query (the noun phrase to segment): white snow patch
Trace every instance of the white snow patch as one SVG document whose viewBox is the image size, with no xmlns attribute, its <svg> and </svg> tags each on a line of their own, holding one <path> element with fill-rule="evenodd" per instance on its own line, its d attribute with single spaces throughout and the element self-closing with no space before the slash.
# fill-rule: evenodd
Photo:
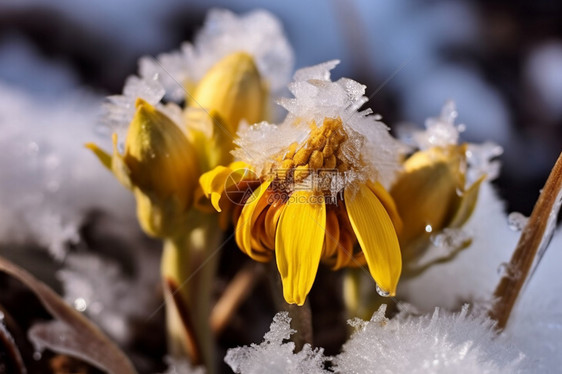
<svg viewBox="0 0 562 374">
<path fill-rule="evenodd" d="M 294 354 L 295 344 L 292 342 L 286 342 L 296 331 L 290 328 L 290 323 L 291 319 L 286 312 L 281 312 L 276 314 L 271 325 L 269 332 L 265 334 L 263 342 L 259 345 L 253 344 L 248 347 L 241 347 L 229 349 L 225 358 L 225 362 L 230 366 L 235 373 L 246 374 L 278 373 L 295 374 L 307 373 L 314 374 L 330 373 L 322 368 L 326 359 L 323 355 L 323 349 L 312 349 L 307 343 L 300 352 Z"/>
<path fill-rule="evenodd" d="M 403 312 L 391 320 L 385 317 L 386 305 L 382 305 L 369 322 L 356 319 L 350 322 L 357 330 L 343 347 L 343 352 L 334 359 L 335 372 L 342 373 L 470 373 L 515 373 L 519 368 L 524 356 L 514 348 L 500 339 L 496 339 L 492 321 L 488 318 L 471 315 L 468 311 L 468 305 L 465 305 L 460 313 L 454 314 L 435 309 L 432 315 L 413 316 Z"/>
</svg>

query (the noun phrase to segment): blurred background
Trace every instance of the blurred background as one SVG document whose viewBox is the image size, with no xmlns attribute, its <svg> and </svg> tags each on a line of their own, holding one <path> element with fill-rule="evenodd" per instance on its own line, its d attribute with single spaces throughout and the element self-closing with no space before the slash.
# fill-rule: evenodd
<svg viewBox="0 0 562 374">
<path fill-rule="evenodd" d="M 368 94 L 373 96 L 369 105 L 392 127 L 404 121 L 422 126 L 425 118 L 437 115 L 445 100 L 454 99 L 458 105 L 459 121 L 468 127 L 462 138 L 468 141 L 494 141 L 504 148 L 502 175 L 497 183 L 501 194 L 508 202 L 508 209 L 528 215 L 552 165 L 562 148 L 562 3 L 554 0 L 522 1 L 432 1 L 386 0 L 328 1 L 322 0 L 273 2 L 245 1 L 194 1 L 164 0 L 151 2 L 100 0 L 94 2 L 63 0 L 3 0 L 0 4 L 0 84 L 25 92 L 47 104 L 79 89 L 102 95 L 119 93 L 127 76 L 136 72 L 138 57 L 176 49 L 202 25 L 206 11 L 211 7 L 227 7 L 236 12 L 244 12 L 259 7 L 268 9 L 281 19 L 295 51 L 297 68 L 336 58 L 343 61 L 334 73 L 335 78 L 347 76 L 366 84 Z M 5 101 L 0 103 L 0 115 L 7 109 Z"/>
</svg>

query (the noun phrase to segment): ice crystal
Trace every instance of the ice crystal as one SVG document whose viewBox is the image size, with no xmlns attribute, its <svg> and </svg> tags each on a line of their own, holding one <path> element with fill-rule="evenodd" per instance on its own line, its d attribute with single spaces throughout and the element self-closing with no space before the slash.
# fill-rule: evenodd
<svg viewBox="0 0 562 374">
<path fill-rule="evenodd" d="M 278 373 L 295 374 L 307 373 L 316 374 L 328 373 L 323 367 L 326 359 L 323 355 L 323 349 L 312 349 L 307 343 L 300 352 L 294 354 L 295 344 L 292 342 L 286 342 L 296 331 L 290 328 L 290 323 L 291 319 L 286 312 L 280 312 L 274 318 L 269 332 L 265 334 L 263 342 L 259 345 L 253 344 L 248 347 L 241 347 L 229 349 L 225 358 L 225 362 L 230 366 L 235 373 L 244 374 Z"/>
<path fill-rule="evenodd" d="M 494 322 L 482 314 L 469 313 L 469 306 L 465 305 L 459 313 L 452 313 L 435 309 L 432 314 L 420 315 L 413 306 L 402 305 L 400 313 L 392 319 L 385 318 L 386 305 L 382 305 L 373 315 L 370 321 L 355 319 L 348 322 L 357 330 L 344 345 L 342 353 L 334 357 L 325 357 L 321 349 L 313 351 L 308 345 L 299 353 L 293 353 L 294 343 L 282 343 L 295 332 L 289 327 L 290 319 L 285 311 L 276 315 L 269 331 L 260 345 L 230 349 L 225 360 L 236 373 L 244 374 L 255 373 L 353 373 L 361 374 L 378 373 L 509 373 L 521 371 L 527 361 L 524 354 L 506 339 L 498 338 L 493 328 Z M 326 362 L 332 362 L 332 367 L 327 369 Z"/>
<path fill-rule="evenodd" d="M 130 77 L 126 82 L 122 95 L 111 96 L 106 106 L 106 124 L 115 131 L 119 132 L 128 125 L 134 113 L 134 102 L 139 97 L 154 105 L 159 103 L 164 98 L 173 102 L 179 103 L 189 96 L 189 89 L 200 80 L 207 71 L 223 57 L 231 53 L 243 51 L 253 56 L 259 71 L 273 92 L 279 92 L 289 79 L 293 66 L 293 52 L 285 36 L 280 22 L 270 13 L 264 10 L 257 10 L 239 16 L 225 9 L 214 9 L 209 12 L 204 26 L 197 35 L 194 43 L 184 43 L 178 51 L 162 54 L 158 58 L 144 57 L 139 60 L 139 76 Z M 158 108 L 173 117 L 176 109 L 173 105 L 166 107 L 160 104 Z"/>
<path fill-rule="evenodd" d="M 342 78 L 336 81 L 331 81 L 330 72 L 340 61 L 334 60 L 314 66 L 301 69 L 295 73 L 293 82 L 289 84 L 289 89 L 295 97 L 279 99 L 279 104 L 289 111 L 285 120 L 278 126 L 262 123 L 249 128 L 244 128 L 239 132 L 238 149 L 234 151 L 236 157 L 249 163 L 259 170 L 266 168 L 280 152 L 294 142 L 301 143 L 307 138 L 311 130 L 311 124 L 321 125 L 325 118 L 338 118 L 342 120 L 348 139 L 342 143 L 338 156 L 355 170 L 354 179 L 364 179 L 374 178 L 385 186 L 390 185 L 400 167 L 398 162 L 400 147 L 397 141 L 390 136 L 386 125 L 373 116 L 370 109 L 360 111 L 361 106 L 369 100 L 364 96 L 366 87 L 355 81 L 347 78 Z"/>
<path fill-rule="evenodd" d="M 391 320 L 385 317 L 386 305 L 382 305 L 369 322 L 354 320 L 350 322 L 357 330 L 343 347 L 343 352 L 334 359 L 335 371 L 341 373 L 512 373 L 520 368 L 523 357 L 516 349 L 502 341 L 495 338 L 495 333 L 492 328 L 494 323 L 485 317 L 471 315 L 466 304 L 460 313 L 452 314 L 435 309 L 433 315 L 413 316 L 403 312 Z"/>
<path fill-rule="evenodd" d="M 460 133 L 464 132 L 467 127 L 463 124 L 456 124 L 456 119 L 459 115 L 454 101 L 448 100 L 444 105 L 439 116 L 437 117 L 428 118 L 425 123 L 425 130 L 418 130 L 412 127 L 403 126 L 399 132 L 403 141 L 410 145 L 415 149 L 426 150 L 433 147 L 443 147 L 459 145 Z M 503 153 L 502 147 L 492 142 L 488 141 L 481 144 L 467 143 L 466 156 L 467 167 L 466 174 L 466 186 L 468 187 L 484 175 L 489 181 L 498 177 L 501 165 L 499 161 L 494 159 Z"/>
</svg>

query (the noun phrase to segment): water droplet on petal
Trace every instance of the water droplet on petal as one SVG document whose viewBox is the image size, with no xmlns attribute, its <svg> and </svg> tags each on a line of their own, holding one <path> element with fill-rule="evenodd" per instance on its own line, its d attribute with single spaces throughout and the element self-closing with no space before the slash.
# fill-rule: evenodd
<svg viewBox="0 0 562 374">
<path fill-rule="evenodd" d="M 380 288 L 378 284 L 376 286 L 376 290 L 379 295 L 383 297 L 388 297 L 390 296 L 390 292 L 388 292 Z"/>
</svg>

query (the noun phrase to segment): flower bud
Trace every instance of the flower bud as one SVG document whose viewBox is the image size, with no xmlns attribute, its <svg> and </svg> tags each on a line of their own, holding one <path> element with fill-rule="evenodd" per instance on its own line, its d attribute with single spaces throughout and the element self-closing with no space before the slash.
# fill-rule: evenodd
<svg viewBox="0 0 562 374">
<path fill-rule="evenodd" d="M 476 200 L 481 179 L 465 190 L 465 177 L 466 167 L 465 146 L 455 146 L 445 147 L 435 147 L 415 153 L 405 161 L 403 172 L 391 189 L 391 193 L 403 222 L 403 229 L 399 236 L 405 263 L 417 256 L 422 248 L 428 244 L 430 235 L 438 232 L 447 227 L 460 226 L 471 216 Z"/>
<path fill-rule="evenodd" d="M 268 90 L 251 56 L 244 52 L 236 52 L 223 58 L 208 71 L 198 84 L 193 97 L 189 102 L 190 107 L 202 107 L 208 112 L 215 112 L 223 121 L 225 128 L 218 131 L 227 131 L 231 137 L 235 136 L 240 121 L 244 119 L 250 124 L 266 120 Z"/>
<path fill-rule="evenodd" d="M 144 231 L 151 236 L 166 237 L 173 235 L 182 227 L 191 204 L 200 173 L 194 149 L 181 129 L 166 116 L 144 100 L 137 99 L 136 112 L 130 124 L 125 142 L 125 150 L 123 156 L 116 150 L 116 138 L 114 134 L 114 151 L 111 157 L 92 144 L 87 145 L 125 186 L 133 190 L 137 204 L 137 216 Z"/>
</svg>

